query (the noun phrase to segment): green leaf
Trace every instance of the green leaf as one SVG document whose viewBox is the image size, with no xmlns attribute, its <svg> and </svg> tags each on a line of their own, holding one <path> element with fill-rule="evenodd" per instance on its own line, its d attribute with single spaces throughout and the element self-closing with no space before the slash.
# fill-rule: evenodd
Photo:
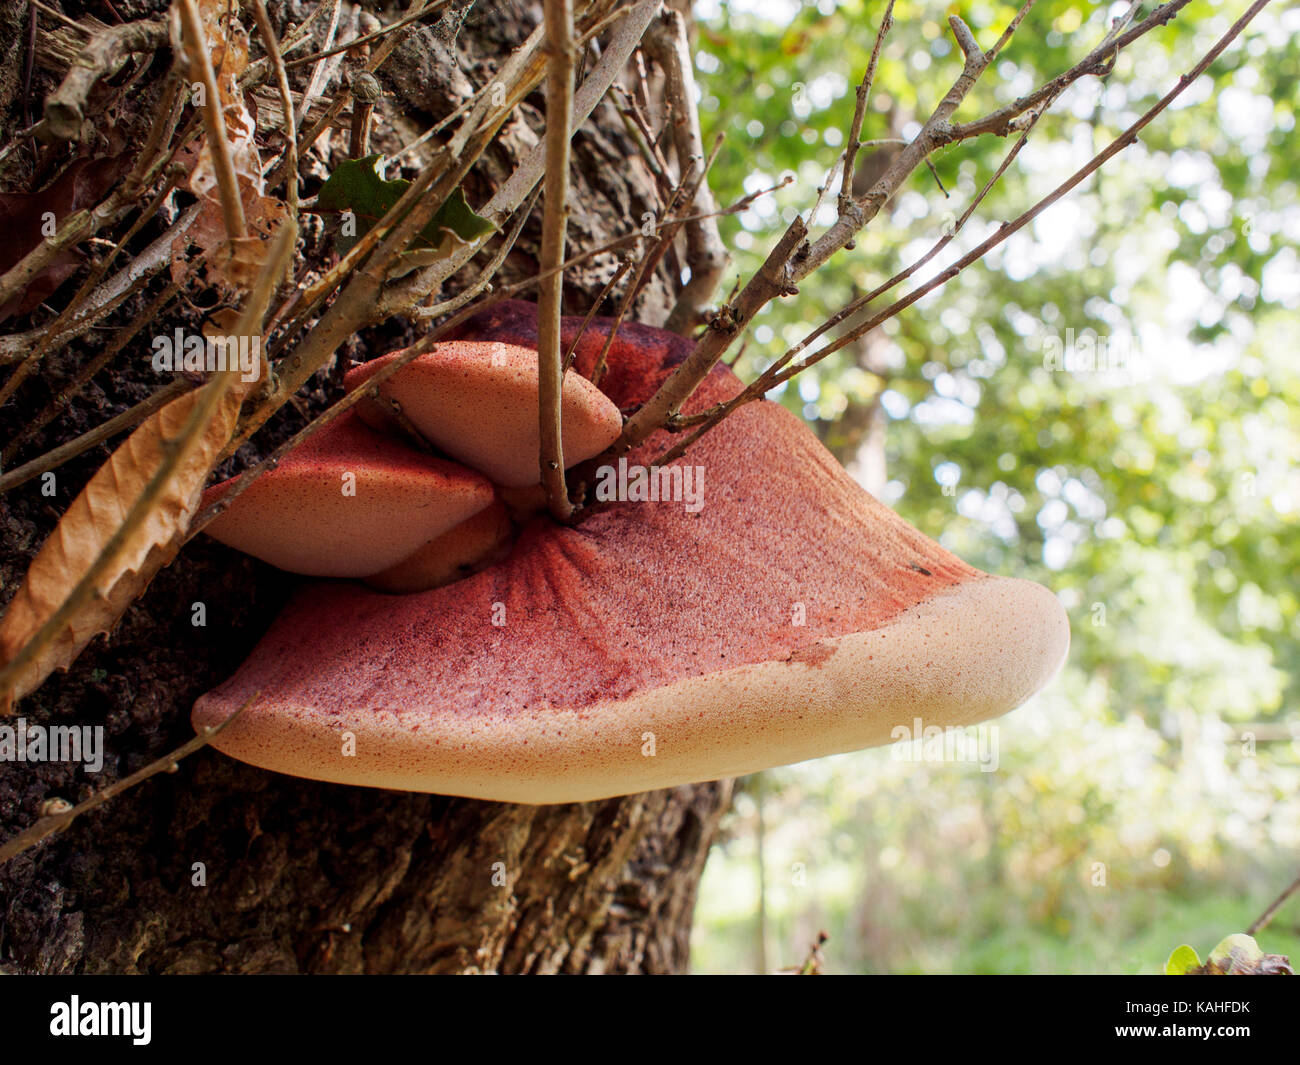
<svg viewBox="0 0 1300 1065">
<path fill-rule="evenodd" d="M 396 204 L 411 184 L 405 180 L 385 180 L 378 175 L 376 165 L 381 156 L 376 154 L 340 164 L 331 174 L 317 196 L 316 209 L 320 213 L 352 212 L 356 219 L 356 233 L 347 235 L 336 233 L 336 248 L 344 254 Z M 496 227 L 471 209 L 458 187 L 453 191 L 412 243 L 413 248 L 439 249 L 447 254 L 455 242 L 469 243 L 493 231 Z"/>
<path fill-rule="evenodd" d="M 1196 951 L 1190 946 L 1185 944 L 1176 948 L 1171 954 L 1166 963 L 1165 970 L 1165 975 L 1185 975 L 1190 970 L 1199 968 L 1200 961 Z"/>
</svg>

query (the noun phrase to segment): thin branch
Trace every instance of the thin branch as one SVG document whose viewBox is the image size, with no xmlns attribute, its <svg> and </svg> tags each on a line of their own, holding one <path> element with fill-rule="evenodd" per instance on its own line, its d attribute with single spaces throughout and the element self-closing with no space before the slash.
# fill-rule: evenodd
<svg viewBox="0 0 1300 1065">
<path fill-rule="evenodd" d="M 944 143 L 949 144 L 987 133 L 1002 136 L 1014 131 L 1013 119 L 1036 107 L 1046 99 L 1053 98 L 1070 85 L 1085 76 L 1103 73 L 1110 69 L 1118 52 L 1153 29 L 1171 21 L 1190 0 L 1169 0 L 1156 8 L 1141 22 L 1116 37 L 1109 35 L 1081 61 L 1032 92 L 1009 105 L 979 119 L 951 127 L 946 131 Z M 996 46 L 989 54 L 996 55 Z"/>
<path fill-rule="evenodd" d="M 117 71 L 132 52 L 151 53 L 167 42 L 166 24 L 162 21 L 137 21 L 104 28 L 95 32 L 84 46 L 81 55 L 70 67 L 62 83 L 45 101 L 45 127 L 55 136 L 65 141 L 79 138 L 85 119 L 85 105 L 93 89 L 100 79 Z M 86 28 L 73 23 L 82 32 L 89 32 Z M 42 8 L 55 14 L 52 9 Z"/>
<path fill-rule="evenodd" d="M 309 64 L 369 43 L 382 38 L 446 7 L 452 0 L 432 0 L 423 7 L 402 17 L 395 22 L 380 29 L 324 51 L 290 61 L 285 65 L 290 68 Z"/>
<path fill-rule="evenodd" d="M 524 206 L 517 215 L 516 221 L 493 257 L 467 289 L 455 297 L 438 304 L 417 308 L 417 315 L 422 318 L 433 318 L 454 312 L 467 305 L 483 291 L 492 289 L 492 281 L 513 248 L 542 191 L 540 185 L 531 195 Z M 561 264 L 561 269 L 569 264 Z"/>
<path fill-rule="evenodd" d="M 1296 878 L 1266 909 L 1247 929 L 1247 934 L 1254 935 L 1268 925 L 1276 913 L 1291 895 L 1300 890 L 1300 877 Z"/>
<path fill-rule="evenodd" d="M 0 165 L 4 162 L 10 155 L 24 144 L 41 128 L 42 123 L 39 121 L 13 133 L 11 141 L 0 151 Z"/>
<path fill-rule="evenodd" d="M 275 72 L 284 118 L 285 135 L 287 140 L 286 161 L 288 209 L 291 217 L 298 219 L 298 188 L 299 182 L 298 163 L 297 125 L 291 118 L 293 113 L 292 96 L 282 52 L 265 5 L 265 0 L 254 0 L 254 11 L 257 25 L 264 47 Z"/>
<path fill-rule="evenodd" d="M 575 94 L 571 130 L 576 130 L 586 119 L 619 75 L 653 17 L 658 13 L 662 0 L 639 0 L 616 25 L 601 58 Z M 513 213 L 540 180 L 545 170 L 546 151 L 544 143 L 534 148 L 478 213 L 489 220 L 499 224 Z M 477 253 L 486 237 L 469 243 L 442 262 L 421 272 L 420 285 L 424 294 L 433 291 Z"/>
<path fill-rule="evenodd" d="M 773 300 L 797 292 L 796 283 L 849 242 L 880 209 L 892 193 L 931 149 L 929 141 L 937 127 L 945 125 L 985 68 L 981 56 L 967 55 L 963 70 L 914 142 L 907 147 L 865 199 L 854 200 L 814 245 L 807 244 L 807 225 L 797 216 L 762 265 L 733 301 L 714 317 L 688 357 L 674 370 L 650 399 L 626 421 L 619 439 L 595 463 L 621 458 L 675 416 L 733 342 L 749 325 L 760 310 Z"/>
<path fill-rule="evenodd" d="M 166 489 L 173 475 L 187 458 L 237 375 L 224 373 L 215 376 L 204 385 L 204 393 L 196 403 L 176 437 L 162 441 L 162 456 L 154 473 L 128 509 L 119 526 L 59 606 L 0 671 L 0 705 L 10 705 L 14 690 L 25 670 L 66 627 L 71 620 L 97 592 L 100 578 L 114 566 L 133 535 L 142 527 Z"/>
<path fill-rule="evenodd" d="M 296 129 L 302 125 L 312 101 L 324 91 L 335 64 L 331 64 L 328 56 L 335 54 L 329 51 L 326 56 L 316 61 L 297 108 L 292 113 L 292 123 Z M 329 26 L 326 33 L 325 42 L 327 49 L 335 41 L 338 31 L 342 0 L 332 0 Z M 286 125 L 290 120 L 286 114 Z"/>
<path fill-rule="evenodd" d="M 280 51 L 282 55 L 287 55 L 311 41 L 312 25 L 325 10 L 329 0 L 320 0 L 311 14 L 281 43 Z M 266 56 L 250 63 L 240 76 L 239 83 L 241 89 L 250 89 L 262 84 L 271 70 L 270 56 Z"/>
<path fill-rule="evenodd" d="M 199 386 L 184 378 L 177 378 L 144 400 L 93 429 L 49 451 L 37 458 L 0 476 L 0 492 L 5 492 L 43 473 L 58 467 L 95 446 L 133 427 L 177 397 Z"/>
<path fill-rule="evenodd" d="M 123 211 L 135 206 L 136 198 L 142 189 L 150 185 L 171 154 L 162 148 L 170 140 L 179 116 L 181 95 L 177 83 L 173 107 L 160 109 L 131 175 L 102 202 L 92 209 L 75 211 L 62 221 L 55 235 L 41 242 L 0 277 L 0 305 L 6 303 L 26 287 L 34 277 L 56 259 L 59 254 L 98 232 L 100 228 L 116 221 Z"/>
<path fill-rule="evenodd" d="M 786 351 L 765 373 L 772 377 L 817 339 L 916 273 L 952 242 L 1025 146 L 1041 112 L 1033 112 L 1033 118 L 1014 146 L 1006 155 L 994 173 L 952 226 L 924 255 L 874 289 L 856 298 L 825 320 L 794 346 Z"/>
<path fill-rule="evenodd" d="M 81 311 L 74 315 L 72 323 L 52 339 L 48 350 L 53 351 L 82 333 L 116 307 L 140 282 L 173 262 L 172 242 L 192 225 L 200 210 L 199 204 L 190 206 L 170 228 L 136 257 L 131 263 L 105 282 L 87 297 Z M 29 357 L 50 330 L 47 325 L 23 333 L 0 337 L 0 365 L 16 362 Z"/>
<path fill-rule="evenodd" d="M 566 351 L 564 361 L 564 370 L 570 369 L 575 359 L 577 346 L 608 295 L 636 261 L 632 254 L 623 257 L 615 271 L 597 296 Z"/>
<path fill-rule="evenodd" d="M 857 88 L 854 114 L 851 122 L 849 136 L 843 157 L 843 174 L 839 201 L 841 215 L 848 210 L 851 202 L 857 155 L 862 145 L 860 138 L 871 88 L 874 82 L 880 53 L 884 42 L 893 25 L 894 0 L 888 0 L 884 16 L 878 29 L 872 51 L 861 82 Z"/>
<path fill-rule="evenodd" d="M 941 286 L 1014 234 L 1088 178 L 1110 159 L 1137 140 L 1137 135 L 1161 113 L 1208 68 L 1270 0 L 1256 0 L 1189 72 L 1181 77 L 1177 85 L 1084 166 L 1031 208 L 1010 222 L 1005 222 L 989 237 L 956 262 L 925 283 L 798 363 L 775 374 L 766 374 L 736 397 L 717 408 L 706 422 L 655 460 L 657 465 L 665 464 L 680 456 L 693 443 L 736 408 L 757 398 L 765 391 L 789 380 L 799 373 L 855 341 Z"/>
<path fill-rule="evenodd" d="M 81 367 L 71 382 L 54 397 L 42 411 L 25 423 L 4 450 L 2 462 L 6 464 L 11 461 L 23 444 L 33 437 L 68 406 L 75 395 L 118 354 L 130 343 L 144 326 L 154 321 L 161 311 L 182 288 L 186 278 L 167 285 L 138 313 L 126 327 L 116 330 L 110 343 L 94 358 Z"/>
<path fill-rule="evenodd" d="M 371 237 L 381 242 L 354 270 L 348 283 L 288 359 L 273 386 L 254 410 L 245 415 L 227 453 L 240 445 L 304 384 L 359 327 L 386 316 L 381 304 L 388 271 L 419 231 L 425 226 L 481 155 L 495 134 L 495 129 L 486 131 L 459 159 L 449 159 L 446 150 L 410 184 L 399 200 L 344 259 L 356 263 L 353 257 Z"/>
<path fill-rule="evenodd" d="M 367 71 L 359 71 L 351 79 L 349 88 L 352 99 L 351 127 L 348 154 L 351 159 L 363 158 L 370 154 L 369 147 L 373 123 L 373 113 L 376 104 L 382 96 L 382 89 L 377 79 Z"/>
<path fill-rule="evenodd" d="M 226 134 L 224 113 L 208 46 L 194 0 L 177 0 L 184 31 L 184 42 L 192 79 L 202 82 L 206 96 L 205 106 L 200 108 L 218 185 L 227 237 L 231 244 L 246 239 L 247 229 L 238 182 Z"/>
<path fill-rule="evenodd" d="M 146 484 L 126 510 L 121 522 L 59 606 L 0 670 L 0 707 L 9 707 L 26 670 L 63 631 L 90 599 L 104 596 L 98 582 L 116 564 L 132 539 L 151 516 L 178 469 L 183 468 L 200 444 L 219 407 L 239 383 L 238 373 L 215 372 L 204 385 L 185 422 L 174 437 L 167 439 L 160 428 L 158 448 L 162 456 Z M 271 250 L 245 302 L 237 326 L 237 335 L 259 334 L 270 296 L 289 261 L 296 242 L 296 222 L 288 218 L 281 226 Z M 173 552 L 163 562 L 169 561 L 185 541 L 174 531 L 170 539 L 160 544 Z"/>
<path fill-rule="evenodd" d="M 222 722 L 215 726 L 206 726 L 202 732 L 186 743 L 136 771 L 97 792 L 88 799 L 66 810 L 42 817 L 28 828 L 0 846 L 0 865 L 33 847 L 42 840 L 56 833 L 66 830 L 76 818 L 103 804 L 124 791 L 161 772 L 174 772 L 180 760 L 205 746 L 229 725 L 260 696 L 260 691 L 255 693 Z"/>
<path fill-rule="evenodd" d="M 695 103 L 696 89 L 686 21 L 679 11 L 668 8 L 647 35 L 643 46 L 658 63 L 665 75 L 665 94 L 671 109 L 671 123 L 679 170 L 683 178 L 695 163 L 704 159 L 701 125 Z M 706 177 L 702 176 L 695 189 L 690 205 L 699 220 L 686 225 L 686 263 L 692 276 L 681 291 L 664 325 L 669 331 L 686 335 L 699 324 L 730 261 L 713 216 L 716 205 Z"/>
<path fill-rule="evenodd" d="M 669 174 L 669 166 L 659 147 L 658 141 L 634 96 L 620 85 L 613 85 L 612 90 L 622 101 L 616 104 L 617 111 L 655 182 L 655 192 L 661 196 L 671 189 L 673 182 Z"/>
<path fill-rule="evenodd" d="M 40 0 L 30 0 L 33 7 L 58 21 L 62 22 L 67 27 L 79 33 L 89 36 L 93 36 L 93 31 L 86 26 L 70 18 L 65 14 L 55 8 L 44 3 Z"/>
<path fill-rule="evenodd" d="M 191 540 L 213 520 L 228 509 L 235 500 L 262 475 L 277 467 L 286 455 L 349 411 L 359 402 L 413 360 L 426 353 L 456 325 L 479 311 L 478 306 L 463 311 L 457 316 L 433 330 L 367 379 L 366 387 L 354 389 L 324 411 L 258 463 L 244 471 L 230 488 L 196 515 L 185 535 L 185 542 Z"/>
<path fill-rule="evenodd" d="M 301 158 L 305 162 L 306 153 L 325 130 L 331 126 L 345 105 L 350 96 L 347 92 L 339 92 L 316 124 L 300 140 L 299 147 Z M 385 38 L 366 63 L 366 70 L 373 74 L 377 72 L 392 54 L 400 40 L 400 35 L 391 35 Z M 427 5 L 426 0 L 413 0 L 408 11 L 412 14 L 423 11 Z M 278 182 L 279 167 L 270 181 L 273 188 Z"/>
<path fill-rule="evenodd" d="M 469 99 L 463 109 L 458 109 L 438 126 L 444 126 L 457 116 L 461 115 L 459 127 L 449 143 L 453 151 L 459 151 L 476 130 L 480 128 L 493 112 L 498 112 L 503 117 L 540 83 L 547 73 L 548 65 L 545 44 L 547 39 L 544 21 L 510 54 L 491 80 Z"/>
<path fill-rule="evenodd" d="M 874 186 L 840 211 L 838 219 L 815 242 L 807 243 L 804 219 L 796 218 L 757 274 L 749 281 L 736 298 L 715 317 L 690 354 L 664 382 L 657 393 L 628 419 L 618 440 L 595 463 L 621 457 L 659 428 L 667 425 L 736 338 L 747 329 L 756 314 L 771 300 L 796 292 L 796 285 L 854 239 L 857 233 L 874 218 L 911 173 L 931 152 L 953 140 L 952 116 L 990 63 L 990 53 L 982 52 L 965 23 L 953 15 L 948 23 L 964 55 L 963 69 L 915 139 L 902 150 Z M 1188 0 L 1171 0 L 1141 24 L 1124 33 L 1104 50 L 1107 56 L 1160 23 L 1168 21 Z"/>
<path fill-rule="evenodd" d="M 546 493 L 548 510 L 557 521 L 568 522 L 573 511 L 566 484 L 562 434 L 563 367 L 560 335 L 564 261 L 567 229 L 571 131 L 569 119 L 573 104 L 575 53 L 573 41 L 574 24 L 571 0 L 546 0 L 544 11 L 548 61 L 545 196 L 541 257 L 541 268 L 550 274 L 541 284 L 538 310 L 539 448 L 540 479 Z"/>
<path fill-rule="evenodd" d="M 640 259 L 636 274 L 624 294 L 615 317 L 606 335 L 604 344 L 591 373 L 591 382 L 599 387 L 606 370 L 607 358 L 621 325 L 649 277 L 651 277 L 667 248 L 671 243 L 682 223 L 673 217 L 673 213 L 686 192 L 686 180 L 692 176 L 689 171 L 682 175 L 672 193 L 672 197 L 663 210 L 664 217 L 658 222 L 654 241 Z"/>
<path fill-rule="evenodd" d="M 76 334 L 64 328 L 74 318 L 88 319 L 89 313 L 76 314 L 77 310 L 99 282 L 125 246 L 153 216 L 174 187 L 174 181 L 169 179 L 144 209 L 134 223 L 110 251 L 91 269 L 83 283 L 55 319 L 45 330 L 36 347 L 0 390 L 0 403 L 6 402 L 24 380 L 34 372 L 38 365 L 51 350 Z M 101 304 L 97 318 L 109 313 L 117 303 Z M 3 461 L 8 461 L 12 456 L 12 444 L 4 453 Z M 137 271 L 134 278 L 137 282 L 143 279 L 143 271 Z M 133 285 L 124 291 L 123 295 L 137 287 Z"/>
<path fill-rule="evenodd" d="M 987 53 L 988 58 L 991 63 L 1009 42 L 1023 20 L 1028 14 L 1035 4 L 1037 0 L 1027 0 L 1008 25 L 999 39 Z M 1134 6 L 1129 13 L 1130 19 L 1136 6 L 1134 2 Z"/>
</svg>

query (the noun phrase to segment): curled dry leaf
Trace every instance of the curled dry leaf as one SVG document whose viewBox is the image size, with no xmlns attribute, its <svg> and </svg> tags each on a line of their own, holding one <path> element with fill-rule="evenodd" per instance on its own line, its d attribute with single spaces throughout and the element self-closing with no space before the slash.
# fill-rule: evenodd
<svg viewBox="0 0 1300 1065">
<path fill-rule="evenodd" d="M 288 214 L 285 203 L 267 194 L 256 139 L 256 123 L 237 81 L 249 64 L 249 37 L 228 7 L 227 0 L 199 0 L 198 6 L 205 37 L 212 58 L 224 127 L 249 232 L 247 237 L 231 242 L 227 237 L 213 152 L 205 135 L 198 150 L 178 154 L 178 161 L 189 168 L 187 184 L 203 205 L 199 216 L 184 238 L 179 238 L 172 270 L 175 281 L 185 272 L 184 240 L 194 243 L 206 254 L 206 273 L 211 283 L 244 290 L 251 285 L 267 255 L 270 238 Z"/>
<path fill-rule="evenodd" d="M 242 401 L 250 387 L 234 372 L 221 374 L 205 387 L 176 398 L 139 426 L 92 478 L 67 511 L 30 566 L 24 582 L 0 622 L 0 713 L 11 712 L 13 700 L 35 690 L 53 670 L 67 667 L 94 636 L 109 631 L 131 602 L 141 595 L 154 575 L 178 553 L 198 504 L 206 477 L 234 430 Z M 155 500 L 96 581 L 92 593 L 32 659 L 14 669 L 15 659 L 69 598 L 168 461 L 174 463 Z M 201 407 L 208 387 L 223 390 L 205 421 L 179 440 Z"/>
</svg>

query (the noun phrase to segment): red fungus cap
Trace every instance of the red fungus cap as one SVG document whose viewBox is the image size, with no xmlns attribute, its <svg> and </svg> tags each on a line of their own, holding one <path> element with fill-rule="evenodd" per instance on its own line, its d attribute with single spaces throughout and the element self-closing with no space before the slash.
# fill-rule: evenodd
<svg viewBox="0 0 1300 1065">
<path fill-rule="evenodd" d="M 362 578 L 399 563 L 427 542 L 492 504 L 493 488 L 484 477 L 458 464 L 427 456 L 369 429 L 351 412 L 307 439 L 233 501 L 229 510 L 212 521 L 203 531 L 219 541 L 288 571 L 315 576 Z M 213 486 L 204 493 L 203 506 L 222 498 L 235 479 Z"/>
<path fill-rule="evenodd" d="M 378 387 L 382 398 L 396 403 L 421 434 L 447 454 L 488 475 L 495 483 L 512 488 L 539 483 L 538 350 L 495 342 L 456 341 L 435 345 L 430 352 L 414 359 Z M 588 380 L 570 371 L 564 375 L 562 392 L 563 448 L 568 467 L 598 454 L 616 439 L 623 425 L 619 409 Z M 349 392 L 363 386 L 371 376 L 400 356 L 400 351 L 352 368 L 343 378 Z M 388 419 L 381 405 L 361 401 L 361 413 L 373 427 L 382 428 Z"/>
<path fill-rule="evenodd" d="M 588 800 L 731 775 L 892 741 L 896 726 L 965 726 L 1013 709 L 1051 678 L 1067 654 L 1069 628 L 1057 598 L 1037 584 L 983 575 L 934 543 L 859 488 L 805 426 L 783 408 L 763 400 L 736 411 L 673 466 L 703 471 L 702 501 L 619 502 L 599 507 L 574 528 L 536 517 L 504 561 L 444 588 L 395 598 L 350 585 L 313 585 L 301 590 L 239 672 L 195 706 L 195 726 L 215 725 L 260 690 L 260 697 L 213 742 L 220 750 L 257 765 L 314 779 L 530 803 Z M 659 330 L 623 325 L 612 351 L 605 391 L 620 407 L 643 401 L 690 345 Z M 470 325 L 475 339 L 527 343 L 536 331 L 534 308 L 501 303 Z M 735 394 L 740 383 L 719 366 L 691 399 L 688 414 Z M 578 368 L 588 372 L 609 323 L 595 322 L 579 349 Z M 629 468 L 649 462 L 672 438 L 659 432 L 629 456 Z M 565 320 L 566 342 L 577 325 Z"/>
<path fill-rule="evenodd" d="M 419 548 L 411 555 L 383 571 L 365 577 L 365 583 L 373 588 L 396 594 L 405 594 L 442 586 L 469 575 L 508 544 L 513 528 L 506 505 L 495 500 L 491 505 Z"/>
</svg>

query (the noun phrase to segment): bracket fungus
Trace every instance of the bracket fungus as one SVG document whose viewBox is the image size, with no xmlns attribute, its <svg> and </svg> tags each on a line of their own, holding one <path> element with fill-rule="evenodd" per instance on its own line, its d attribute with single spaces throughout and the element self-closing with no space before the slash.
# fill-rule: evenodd
<svg viewBox="0 0 1300 1065">
<path fill-rule="evenodd" d="M 495 490 L 485 477 L 459 464 L 428 456 L 368 428 L 351 412 L 291 450 L 276 469 L 255 482 L 205 529 L 211 537 L 283 569 L 312 576 L 363 577 L 388 569 L 493 503 Z M 208 488 L 202 500 L 204 506 L 221 499 L 235 479 Z"/>
<path fill-rule="evenodd" d="M 213 742 L 220 750 L 255 765 L 319 780 L 528 803 L 589 800 L 717 778 L 889 742 L 896 725 L 966 726 L 1014 709 L 1055 675 L 1069 647 L 1068 623 L 1056 596 L 1036 583 L 982 574 L 934 543 L 860 488 L 794 414 L 760 400 L 739 408 L 668 468 L 645 468 L 672 438 L 660 431 L 626 457 L 641 492 L 589 506 L 573 527 L 537 513 L 503 538 L 500 514 L 483 519 L 469 538 L 491 543 L 491 558 L 470 575 L 428 590 L 393 596 L 353 582 L 313 582 L 301 588 L 236 675 L 196 704 L 197 727 L 220 723 L 256 692 L 259 698 Z M 615 409 L 643 403 L 691 348 L 690 341 L 648 326 L 621 325 L 600 388 Z M 462 326 L 457 359 L 502 346 L 537 350 L 536 308 L 506 301 Z M 737 393 L 739 379 L 718 365 L 686 405 L 689 415 Z M 578 343 L 574 371 L 590 375 L 611 324 L 597 318 Z M 408 414 L 420 404 L 413 375 L 394 390 Z M 705 492 L 691 507 L 679 496 L 688 466 Z M 463 449 L 458 457 L 489 476 L 503 467 Z M 565 318 L 562 341 L 571 343 L 581 322 Z"/>
<path fill-rule="evenodd" d="M 538 351 L 500 342 L 452 342 L 439 344 L 434 352 L 416 358 L 377 388 L 383 400 L 396 405 L 422 435 L 448 455 L 486 474 L 499 486 L 518 489 L 539 483 Z M 616 439 L 623 425 L 619 410 L 594 384 L 574 372 L 564 374 L 562 394 L 563 453 L 569 466 L 597 455 Z M 400 355 L 396 352 L 347 371 L 344 387 L 352 392 Z M 363 399 L 358 408 L 362 418 L 377 429 L 386 427 L 388 413 L 378 401 Z"/>
</svg>

